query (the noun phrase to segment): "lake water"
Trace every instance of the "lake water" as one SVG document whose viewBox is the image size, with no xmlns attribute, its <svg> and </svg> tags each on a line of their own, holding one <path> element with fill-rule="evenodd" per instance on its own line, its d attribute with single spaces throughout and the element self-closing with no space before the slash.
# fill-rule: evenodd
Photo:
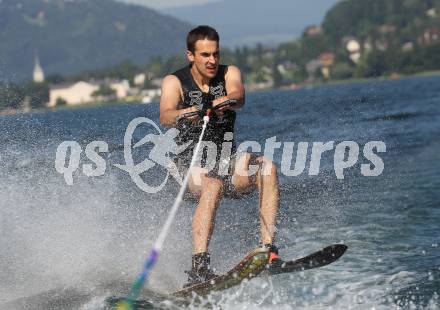
<svg viewBox="0 0 440 310">
<path fill-rule="evenodd" d="M 324 86 L 296 91 L 248 93 L 246 106 L 237 114 L 237 141 L 254 140 L 264 145 L 265 140 L 275 136 L 279 142 L 295 142 L 295 153 L 298 142 L 309 142 L 307 161 L 304 172 L 297 176 L 280 175 L 281 201 L 277 243 L 283 258 L 301 257 L 330 244 L 341 242 L 350 247 L 340 260 L 323 268 L 269 278 L 260 277 L 231 290 L 210 296 L 208 301 L 214 309 L 408 309 L 440 309 L 440 77 L 419 77 L 399 80 Z M 135 117 L 147 117 L 158 123 L 158 104 L 142 105 L 130 104 L 0 117 L 0 306 L 5 309 L 103 309 L 105 297 L 125 294 L 140 268 L 163 224 L 178 190 L 175 182 L 168 181 L 165 188 L 156 194 L 148 194 L 139 189 L 128 174 L 112 165 L 124 163 L 123 140 L 126 127 Z M 220 272 L 225 271 L 258 244 L 258 195 L 252 194 L 242 200 L 224 199 L 219 210 L 211 246 L 212 264 Z M 150 301 L 146 308 L 179 309 L 183 306 L 154 295 L 149 290 L 165 293 L 178 289 L 186 280 L 184 270 L 189 269 L 191 252 L 191 218 L 195 203 L 186 200 L 180 210 L 143 298 Z M 319 175 L 309 175 L 311 143 L 334 141 L 335 146 L 343 141 L 355 141 L 360 147 L 359 161 L 344 171 L 344 179 L 337 179 L 334 169 L 334 150 L 323 153 Z M 69 186 L 55 168 L 56 149 L 62 141 L 77 141 L 83 151 L 79 168 L 73 175 L 73 185 Z M 95 140 L 104 141 L 109 145 L 109 152 L 100 154 L 105 158 L 106 170 L 103 176 L 87 177 L 80 168 L 92 162 L 83 154 L 87 144 Z M 384 141 L 386 153 L 378 153 L 384 164 L 383 173 L 375 177 L 363 176 L 360 165 L 370 163 L 363 155 L 363 146 L 370 141 Z M 159 185 L 166 175 L 162 169 L 153 169 L 142 174 L 146 183 Z M 151 127 L 145 126 L 135 132 L 135 140 L 142 138 Z M 137 163 L 143 160 L 148 153 L 141 150 L 133 154 Z M 274 161 L 280 166 L 283 148 L 275 151 Z M 188 308 L 197 308 L 196 303 L 189 303 Z"/>
</svg>

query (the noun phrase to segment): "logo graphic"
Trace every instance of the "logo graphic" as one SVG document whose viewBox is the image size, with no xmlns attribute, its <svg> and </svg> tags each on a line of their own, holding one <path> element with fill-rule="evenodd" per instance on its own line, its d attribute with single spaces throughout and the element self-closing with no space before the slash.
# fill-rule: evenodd
<svg viewBox="0 0 440 310">
<path fill-rule="evenodd" d="M 203 93 L 200 91 L 190 91 L 189 94 L 190 99 L 190 104 L 191 106 L 195 105 L 200 109 L 204 108 L 203 107 Z"/>
<path fill-rule="evenodd" d="M 235 156 L 237 165 L 231 170 L 238 175 L 250 177 L 258 171 L 251 169 L 237 169 L 246 154 L 259 153 L 267 160 L 273 162 L 276 150 L 281 154 L 280 173 L 288 177 L 298 176 L 308 171 L 309 176 L 318 176 L 321 169 L 321 158 L 325 154 L 328 160 L 333 159 L 333 169 L 337 179 L 344 179 L 346 170 L 360 167 L 360 172 L 363 176 L 372 177 L 381 175 L 384 170 L 384 163 L 378 153 L 386 153 L 386 144 L 382 141 L 370 141 L 361 146 L 354 141 L 300 142 L 284 142 L 278 141 L 276 136 L 266 139 L 264 146 L 256 141 L 243 141 L 236 149 L 236 155 L 232 154 L 232 147 L 233 133 L 225 133 L 221 145 L 212 141 L 202 141 L 200 152 L 196 158 L 196 166 L 205 169 L 207 173 L 215 169 L 218 161 L 218 175 L 226 175 L 229 171 L 231 156 Z M 170 175 L 180 184 L 182 184 L 182 177 L 172 157 L 180 154 L 188 148 L 194 141 L 189 141 L 179 146 L 175 140 L 179 133 L 178 129 L 172 128 L 163 133 L 158 125 L 147 117 L 139 117 L 132 120 L 125 131 L 124 140 L 124 156 L 125 164 L 112 164 L 117 168 L 127 172 L 138 188 L 148 193 L 156 193 L 164 187 Z M 109 152 L 109 145 L 104 141 L 91 141 L 84 150 L 77 141 L 64 141 L 56 148 L 55 169 L 64 176 L 65 182 L 69 185 L 74 185 L 73 175 L 80 167 L 83 150 L 88 160 L 95 164 L 87 163 L 82 164 L 82 172 L 89 177 L 97 177 L 105 174 L 107 165 L 106 160 L 99 154 Z M 166 174 L 163 181 L 157 186 L 148 185 L 141 176 L 145 172 L 157 166 L 165 168 Z M 135 164 L 132 151 L 150 143 L 148 158 Z M 132 141 L 135 130 L 142 125 L 152 126 L 154 132 L 147 134 L 133 145 Z M 263 168 L 262 174 L 269 173 Z M 294 149 L 296 145 L 296 156 L 294 156 Z M 305 163 L 309 164 L 308 170 Z M 220 153 L 220 158 L 216 155 Z"/>
<path fill-rule="evenodd" d="M 177 182 L 182 183 L 182 178 L 176 165 L 170 157 L 171 154 L 177 155 L 184 151 L 192 142 L 192 140 L 180 146 L 176 144 L 175 139 L 179 132 L 176 128 L 169 129 L 164 135 L 159 127 L 150 119 L 144 117 L 140 117 L 131 121 L 127 128 L 124 138 L 124 153 L 125 165 L 118 164 L 114 164 L 114 166 L 129 173 L 131 178 L 140 189 L 149 193 L 157 193 L 166 183 L 170 174 L 175 178 Z M 141 177 L 140 174 L 154 167 L 157 164 L 163 167 L 167 170 L 166 178 L 159 186 L 153 187 L 145 183 Z M 151 150 L 148 158 L 137 164 L 135 164 L 133 160 L 132 150 L 149 142 L 155 144 Z M 137 127 L 144 123 L 149 124 L 156 130 L 158 134 L 148 134 L 133 146 L 131 144 L 133 134 Z"/>
<path fill-rule="evenodd" d="M 221 84 L 219 84 L 219 85 L 210 89 L 210 92 L 215 98 L 216 99 L 225 95 L 224 88 L 225 87 Z"/>
</svg>

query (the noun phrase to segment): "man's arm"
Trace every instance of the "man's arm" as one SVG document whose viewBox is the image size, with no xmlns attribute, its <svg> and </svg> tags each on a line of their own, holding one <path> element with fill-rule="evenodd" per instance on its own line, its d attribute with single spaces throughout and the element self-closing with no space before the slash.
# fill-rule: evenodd
<svg viewBox="0 0 440 310">
<path fill-rule="evenodd" d="M 164 78 L 162 82 L 162 86 L 160 104 L 160 121 L 161 125 L 168 127 L 176 127 L 176 117 L 180 115 L 185 113 L 197 111 L 197 107 L 193 107 L 185 109 L 177 109 L 178 105 L 181 100 L 181 86 L 180 82 L 176 76 L 172 75 L 169 75 Z"/>
<path fill-rule="evenodd" d="M 245 91 L 241 76 L 240 70 L 235 66 L 228 66 L 228 70 L 225 77 L 227 96 L 219 98 L 213 101 L 214 106 L 223 102 L 230 99 L 234 99 L 237 100 L 237 105 L 228 109 L 239 109 L 244 105 L 245 101 Z"/>
</svg>

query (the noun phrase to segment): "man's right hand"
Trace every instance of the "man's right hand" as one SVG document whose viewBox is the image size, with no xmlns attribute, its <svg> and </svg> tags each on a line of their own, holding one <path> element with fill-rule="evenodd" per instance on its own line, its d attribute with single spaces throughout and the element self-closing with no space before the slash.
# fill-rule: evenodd
<svg viewBox="0 0 440 310">
<path fill-rule="evenodd" d="M 179 120 L 184 118 L 185 119 L 190 121 L 194 123 L 198 122 L 200 119 L 199 113 L 197 113 L 201 111 L 195 106 L 188 108 L 179 110 L 180 113 L 179 114 L 176 119 Z M 190 115 L 185 115 L 188 114 Z"/>
</svg>

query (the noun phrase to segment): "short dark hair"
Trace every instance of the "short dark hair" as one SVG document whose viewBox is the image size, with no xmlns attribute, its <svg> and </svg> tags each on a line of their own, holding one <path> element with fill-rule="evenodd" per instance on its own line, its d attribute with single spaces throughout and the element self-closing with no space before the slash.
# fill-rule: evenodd
<svg viewBox="0 0 440 310">
<path fill-rule="evenodd" d="M 205 25 L 200 25 L 189 32 L 187 36 L 187 49 L 193 53 L 195 52 L 195 45 L 196 41 L 206 39 L 218 42 L 220 41 L 218 32 L 213 28 L 209 26 Z"/>
</svg>

